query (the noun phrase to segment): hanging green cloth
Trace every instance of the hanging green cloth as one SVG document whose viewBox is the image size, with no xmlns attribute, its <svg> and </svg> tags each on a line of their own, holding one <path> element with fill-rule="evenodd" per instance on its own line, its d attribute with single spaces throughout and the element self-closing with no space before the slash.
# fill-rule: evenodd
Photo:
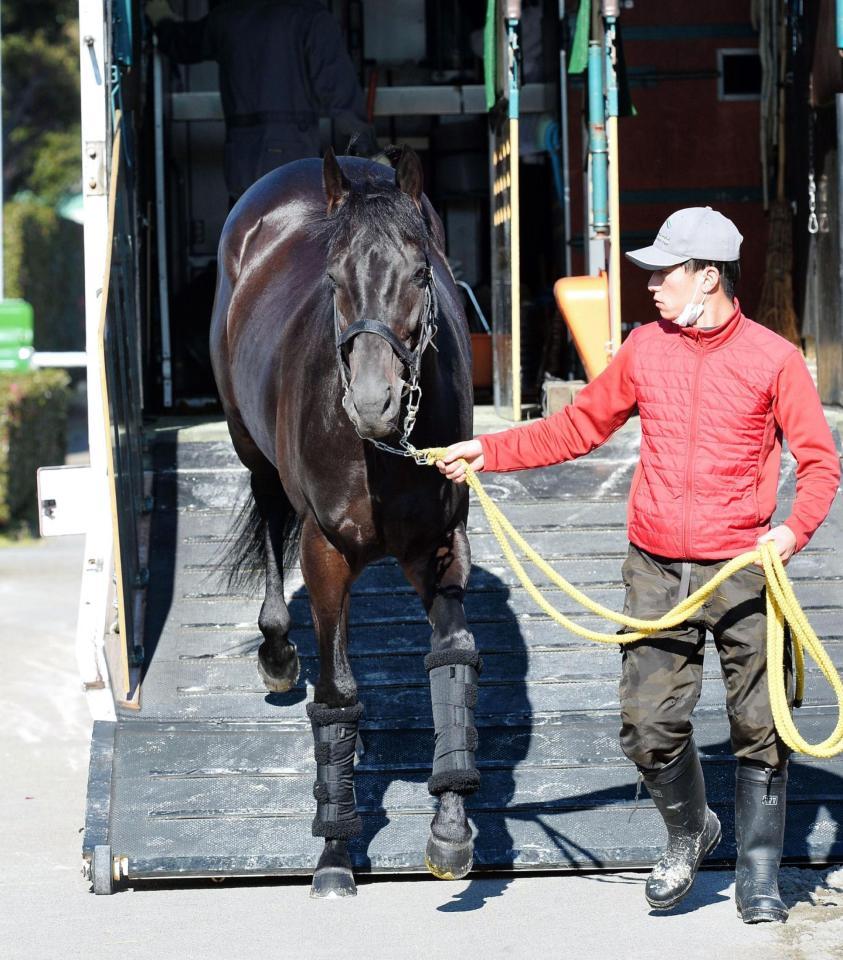
<svg viewBox="0 0 843 960">
<path fill-rule="evenodd" d="M 580 74 L 586 70 L 588 62 L 588 48 L 590 36 L 591 6 L 591 0 L 581 0 L 577 16 L 574 39 L 572 45 L 568 73 L 573 74 Z"/>
</svg>

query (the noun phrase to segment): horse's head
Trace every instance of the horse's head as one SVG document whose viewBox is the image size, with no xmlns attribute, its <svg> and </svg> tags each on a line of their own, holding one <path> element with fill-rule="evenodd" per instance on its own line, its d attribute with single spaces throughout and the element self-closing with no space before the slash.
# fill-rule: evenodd
<svg viewBox="0 0 843 960">
<path fill-rule="evenodd" d="M 335 317 L 335 331 L 340 372 L 345 389 L 343 406 L 361 438 L 382 439 L 398 433 L 402 397 L 417 377 L 422 352 L 433 333 L 435 302 L 428 244 L 428 230 L 422 210 L 422 171 L 418 155 L 405 148 L 397 162 L 394 185 L 379 175 L 355 186 L 345 177 L 332 151 L 327 151 L 323 164 L 323 178 L 330 219 L 334 221 L 328 256 L 326 281 L 332 286 Z"/>
</svg>

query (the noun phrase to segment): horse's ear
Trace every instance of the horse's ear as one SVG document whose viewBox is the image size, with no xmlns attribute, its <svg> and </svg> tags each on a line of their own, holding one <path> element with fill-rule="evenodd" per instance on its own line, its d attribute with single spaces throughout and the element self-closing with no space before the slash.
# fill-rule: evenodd
<svg viewBox="0 0 843 960">
<path fill-rule="evenodd" d="M 345 198 L 351 188 L 351 184 L 342 171 L 332 148 L 328 147 L 323 160 L 323 184 L 328 205 L 327 212 L 332 212 Z"/>
<path fill-rule="evenodd" d="M 420 207 L 423 188 L 423 174 L 420 160 L 416 152 L 411 148 L 404 146 L 397 164 L 396 173 L 396 181 L 401 191 L 405 193 Z"/>
</svg>

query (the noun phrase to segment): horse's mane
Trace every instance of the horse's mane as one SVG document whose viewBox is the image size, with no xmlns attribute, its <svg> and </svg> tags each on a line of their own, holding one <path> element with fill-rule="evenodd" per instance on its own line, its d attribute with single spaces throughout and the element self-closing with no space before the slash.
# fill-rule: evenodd
<svg viewBox="0 0 843 960">
<path fill-rule="evenodd" d="M 373 163 L 366 179 L 350 179 L 351 188 L 339 205 L 315 225 L 327 241 L 329 255 L 363 236 L 390 241 L 399 247 L 411 242 L 424 248 L 429 244 L 430 232 L 426 217 L 411 198 L 383 176 L 384 169 L 381 165 Z"/>
</svg>

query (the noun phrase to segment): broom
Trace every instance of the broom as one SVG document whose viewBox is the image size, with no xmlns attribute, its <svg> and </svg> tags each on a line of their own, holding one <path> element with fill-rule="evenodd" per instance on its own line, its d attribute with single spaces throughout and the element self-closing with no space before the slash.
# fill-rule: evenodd
<svg viewBox="0 0 843 960">
<path fill-rule="evenodd" d="M 790 205 L 785 197 L 784 183 L 785 167 L 785 94 L 784 89 L 786 50 L 786 21 L 782 15 L 781 27 L 779 79 L 778 127 L 777 188 L 776 199 L 772 202 L 769 213 L 769 234 L 764 279 L 756 319 L 762 324 L 801 348 L 798 318 L 793 306 L 792 262 L 793 256 L 792 217 Z"/>
</svg>

